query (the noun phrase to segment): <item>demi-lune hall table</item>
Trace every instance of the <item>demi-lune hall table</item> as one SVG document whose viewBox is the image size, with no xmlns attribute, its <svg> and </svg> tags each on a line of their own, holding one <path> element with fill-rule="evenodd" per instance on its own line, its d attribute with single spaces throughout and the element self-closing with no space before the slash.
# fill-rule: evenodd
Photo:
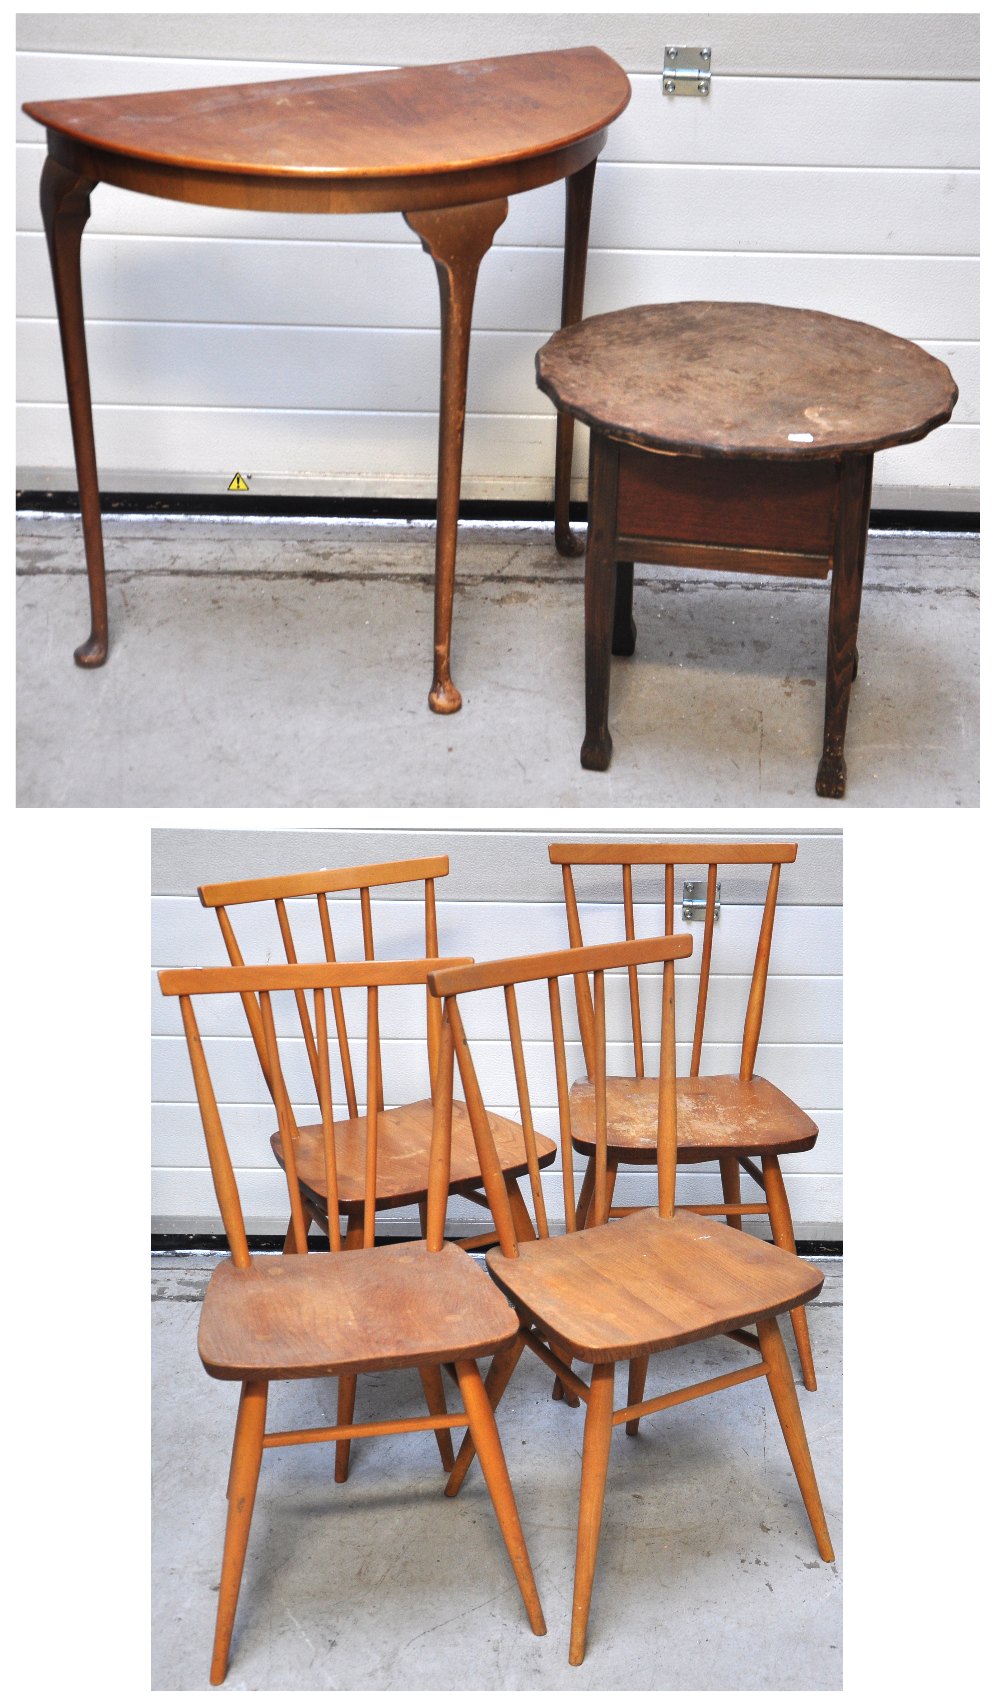
<svg viewBox="0 0 1000 1705">
<path fill-rule="evenodd" d="M 572 324 L 581 316 L 594 170 L 610 124 L 629 102 L 630 82 L 615 61 L 593 46 L 448 64 L 202 89 L 27 104 L 23 110 L 47 129 L 48 154 L 42 173 L 41 204 L 52 267 L 72 427 L 91 603 L 91 635 L 74 653 L 80 666 L 100 666 L 108 653 L 107 597 L 80 273 L 80 240 L 90 212 L 90 193 L 99 182 L 164 198 L 230 208 L 303 214 L 401 211 L 435 265 L 440 286 L 442 327 L 437 500 L 434 668 L 429 704 L 438 713 L 454 712 L 462 703 L 450 669 L 450 639 L 471 314 L 478 269 L 507 213 L 508 197 L 564 178 L 567 188 L 561 324 Z M 568 519 L 573 420 L 563 413 L 557 423 L 555 505 L 557 546 L 565 554 L 576 554 Z"/>
</svg>

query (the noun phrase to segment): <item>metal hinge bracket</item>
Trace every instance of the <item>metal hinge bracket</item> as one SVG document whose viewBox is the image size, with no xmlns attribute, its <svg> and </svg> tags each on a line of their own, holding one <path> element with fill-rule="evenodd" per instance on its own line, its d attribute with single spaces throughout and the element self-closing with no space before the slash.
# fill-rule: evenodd
<svg viewBox="0 0 1000 1705">
<path fill-rule="evenodd" d="M 683 922 L 704 921 L 707 908 L 707 881 L 683 881 L 682 918 Z M 716 887 L 714 914 L 715 921 L 719 921 L 722 884 L 717 882 Z"/>
<path fill-rule="evenodd" d="M 711 87 L 711 47 L 667 46 L 665 50 L 662 87 L 664 95 L 708 95 Z"/>
</svg>

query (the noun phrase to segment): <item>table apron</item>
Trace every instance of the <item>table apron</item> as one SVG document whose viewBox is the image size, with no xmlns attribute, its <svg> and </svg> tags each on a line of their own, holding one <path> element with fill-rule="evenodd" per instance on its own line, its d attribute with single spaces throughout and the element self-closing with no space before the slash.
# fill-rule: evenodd
<svg viewBox="0 0 1000 1705">
<path fill-rule="evenodd" d="M 493 162 L 464 170 L 379 177 L 336 178 L 221 172 L 142 159 L 90 146 L 53 130 L 47 130 L 48 152 L 59 164 L 89 180 L 167 199 L 246 210 L 298 213 L 344 213 L 425 210 L 500 199 L 570 177 L 597 158 L 608 136 L 605 128 L 549 153 L 513 161 Z"/>
<path fill-rule="evenodd" d="M 615 522 L 618 560 L 664 562 L 680 566 L 740 572 L 825 578 L 832 568 L 842 459 L 786 461 L 658 455 L 628 443 L 606 440 L 619 462 Z"/>
</svg>

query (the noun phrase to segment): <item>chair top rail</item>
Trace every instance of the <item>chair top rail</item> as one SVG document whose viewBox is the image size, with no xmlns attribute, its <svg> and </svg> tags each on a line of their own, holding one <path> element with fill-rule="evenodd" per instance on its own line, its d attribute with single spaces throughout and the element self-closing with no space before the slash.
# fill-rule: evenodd
<svg viewBox="0 0 1000 1705">
<path fill-rule="evenodd" d="M 556 865 L 676 865 L 691 864 L 742 865 L 791 863 L 797 858 L 797 843 L 554 843 L 548 847 L 550 862 Z"/>
<path fill-rule="evenodd" d="M 519 983 L 689 957 L 693 950 L 693 939 L 690 933 L 550 951 L 532 955 L 469 964 L 465 969 L 441 969 L 429 973 L 428 980 L 433 995 L 443 997 Z"/>
<path fill-rule="evenodd" d="M 432 857 L 318 871 L 200 886 L 198 892 L 203 906 L 211 908 L 261 901 L 301 897 L 397 884 L 448 875 L 449 859 L 446 854 Z"/>
<path fill-rule="evenodd" d="M 190 995 L 216 993 L 252 993 L 329 988 L 423 985 L 431 971 L 442 972 L 448 969 L 472 966 L 474 962 L 471 958 L 450 957 L 400 961 L 377 961 L 300 963 L 162 970 L 159 974 L 160 988 L 165 995 Z"/>
</svg>

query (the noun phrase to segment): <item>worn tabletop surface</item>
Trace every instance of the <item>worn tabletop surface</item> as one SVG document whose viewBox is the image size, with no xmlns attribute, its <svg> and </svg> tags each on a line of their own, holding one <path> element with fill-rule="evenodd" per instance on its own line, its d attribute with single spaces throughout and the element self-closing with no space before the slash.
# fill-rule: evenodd
<svg viewBox="0 0 1000 1705">
<path fill-rule="evenodd" d="M 686 302 L 637 306 L 590 318 L 555 334 L 537 354 L 538 385 L 557 405 L 616 438 L 646 446 L 705 456 L 816 457 L 873 450 L 921 438 L 949 418 L 959 393 L 947 366 L 910 342 L 862 323 L 818 312 L 753 303 Z"/>
<path fill-rule="evenodd" d="M 25 113 L 49 128 L 95 147 L 141 159 L 201 169 L 267 175 L 360 178 L 468 170 L 482 164 L 527 159 L 568 145 L 605 127 L 625 108 L 631 92 L 627 76 L 612 58 L 593 46 L 394 70 L 111 97 L 25 104 Z"/>
</svg>

